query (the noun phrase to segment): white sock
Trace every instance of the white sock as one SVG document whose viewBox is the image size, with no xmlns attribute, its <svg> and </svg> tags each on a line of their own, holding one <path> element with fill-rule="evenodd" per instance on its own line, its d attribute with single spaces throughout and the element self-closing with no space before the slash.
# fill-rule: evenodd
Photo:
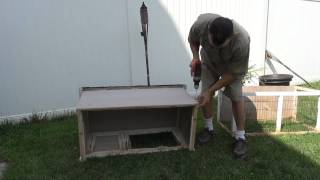
<svg viewBox="0 0 320 180">
<path fill-rule="evenodd" d="M 213 129 L 212 117 L 205 119 L 205 127 L 209 129 L 211 132 Z"/>
<path fill-rule="evenodd" d="M 245 136 L 245 131 L 243 130 L 237 130 L 235 133 L 235 138 L 236 140 L 241 139 L 245 140 L 246 139 Z"/>
</svg>

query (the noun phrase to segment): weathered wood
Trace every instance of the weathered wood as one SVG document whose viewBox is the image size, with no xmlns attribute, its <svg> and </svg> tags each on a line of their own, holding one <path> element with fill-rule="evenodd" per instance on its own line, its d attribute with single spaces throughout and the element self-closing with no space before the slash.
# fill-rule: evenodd
<svg viewBox="0 0 320 180">
<path fill-rule="evenodd" d="M 129 147 L 126 146 L 128 145 L 127 142 L 129 138 L 129 136 L 124 133 L 119 136 L 119 141 L 118 141 L 120 149 L 120 150 L 124 150 L 123 151 L 129 148 Z"/>
<path fill-rule="evenodd" d="M 183 137 L 183 136 L 180 130 L 176 129 L 174 129 L 171 131 L 174 136 L 176 140 L 180 145 L 185 147 L 185 145 L 186 147 L 188 143 L 187 142 Z"/>
<path fill-rule="evenodd" d="M 217 121 L 220 126 L 228 133 L 231 135 L 233 135 L 232 131 L 225 126 L 221 121 Z"/>
<path fill-rule="evenodd" d="M 301 135 L 311 133 L 320 133 L 320 131 L 313 130 L 311 131 L 305 131 L 289 132 L 246 132 L 246 135 L 249 136 L 269 136 L 286 135 Z M 231 135 L 232 135 L 232 131 L 229 131 L 231 130 L 227 128 L 224 124 L 219 121 L 217 121 L 220 126 L 223 129 L 228 133 Z"/>
<path fill-rule="evenodd" d="M 169 87 L 167 88 L 163 87 L 159 89 L 155 88 L 133 89 L 135 88 L 127 89 L 110 89 L 112 90 L 105 89 L 101 89 L 93 91 L 83 91 L 79 101 L 76 107 L 79 110 L 96 110 L 119 109 L 145 108 L 149 108 L 153 107 L 155 108 L 172 107 L 183 107 L 197 104 L 197 102 L 191 98 L 183 88 L 179 88 Z"/>
<path fill-rule="evenodd" d="M 222 91 L 220 90 L 218 91 L 217 100 L 217 121 L 219 121 L 220 123 L 221 119 L 221 113 L 222 99 Z"/>
<path fill-rule="evenodd" d="M 246 96 L 276 96 L 280 95 L 285 96 L 316 96 L 320 95 L 320 90 L 318 90 L 306 88 L 294 86 L 246 86 L 242 88 L 248 89 L 246 88 L 255 88 L 262 89 L 258 91 L 244 92 L 243 95 Z M 291 88 L 293 90 L 288 90 Z M 275 90 L 270 90 L 273 89 Z M 301 91 L 296 91 L 299 90 Z"/>
<path fill-rule="evenodd" d="M 243 87 L 243 90 L 245 98 L 245 103 L 246 117 L 249 119 L 256 119 L 260 121 L 266 121 L 275 119 L 277 114 L 277 105 L 278 95 L 273 93 L 277 91 L 290 93 L 296 91 L 296 86 L 249 86 L 247 87 Z M 283 105 L 287 109 L 283 111 L 282 118 L 288 118 L 294 120 L 296 119 L 297 109 L 297 97 L 293 96 L 285 96 Z M 273 96 L 245 96 L 249 93 L 259 93 L 264 92 L 273 94 Z"/>
<path fill-rule="evenodd" d="M 119 147 L 119 151 L 121 151 L 126 150 L 131 148 L 129 140 L 129 136 L 133 135 L 150 134 L 165 132 L 171 132 L 180 145 L 186 147 L 188 144 L 185 139 L 184 139 L 180 130 L 174 127 L 169 127 L 171 128 L 164 128 L 144 129 L 135 130 L 123 131 L 105 132 L 93 133 L 92 135 L 93 139 L 92 140 L 92 144 L 91 151 L 93 152 L 96 144 L 96 140 L 98 136 L 106 136 L 104 137 L 117 136 L 118 138 Z"/>
<path fill-rule="evenodd" d="M 96 137 L 94 135 L 90 135 L 90 137 L 88 139 L 88 143 L 90 146 L 90 152 L 93 152 L 94 151 L 94 147 L 96 143 Z"/>
<path fill-rule="evenodd" d="M 276 119 L 277 111 L 277 94 L 273 94 L 273 96 L 248 96 L 248 93 L 257 93 L 260 91 L 264 91 L 269 93 L 273 93 L 276 91 L 295 91 L 295 86 L 249 86 L 247 87 L 243 87 L 243 91 L 245 107 L 245 113 L 246 119 L 251 120 L 255 119 L 259 121 L 268 121 Z M 231 101 L 225 96 L 221 93 L 219 93 L 218 103 L 219 107 L 217 116 L 220 121 L 231 121 L 233 116 L 232 115 Z M 283 118 L 291 119 L 291 121 L 296 121 L 297 107 L 297 97 L 293 96 L 285 96 L 284 99 L 284 104 L 285 109 L 282 114 Z"/>
<path fill-rule="evenodd" d="M 319 90 L 309 88 L 300 86 L 294 86 L 297 91 L 301 91 L 312 92 L 320 92 Z"/>
<path fill-rule="evenodd" d="M 193 108 L 193 113 L 191 119 L 190 137 L 189 150 L 193 151 L 195 150 L 194 145 L 195 145 L 196 131 L 196 123 L 197 121 L 198 107 L 199 109 L 198 105 Z"/>
<path fill-rule="evenodd" d="M 247 136 L 267 136 L 271 135 L 269 136 L 285 135 L 300 135 L 307 134 L 316 133 L 320 133 L 320 131 L 297 131 L 295 132 L 254 132 L 246 133 Z"/>
<path fill-rule="evenodd" d="M 113 155 L 120 155 L 137 154 L 151 153 L 158 152 L 163 152 L 175 150 L 185 149 L 187 147 L 183 146 L 177 146 L 171 147 L 161 146 L 163 147 L 151 148 L 145 148 L 133 149 L 129 149 L 125 151 L 111 150 L 113 151 L 104 151 L 94 152 L 87 155 L 86 154 L 86 158 L 95 157 L 101 157 Z"/>
<path fill-rule="evenodd" d="M 280 132 L 281 131 L 282 121 L 283 104 L 283 96 L 279 96 L 278 99 L 277 112 L 276 127 L 276 132 Z"/>
<path fill-rule="evenodd" d="M 86 137 L 84 124 L 83 115 L 81 111 L 76 111 L 78 119 L 78 124 L 79 142 L 80 154 L 80 158 L 81 160 L 85 160 L 86 150 L 86 144 L 85 139 Z"/>
<path fill-rule="evenodd" d="M 109 86 L 91 87 L 81 87 L 82 90 L 85 91 L 105 90 L 109 90 L 130 89 L 142 89 L 159 88 L 181 88 L 186 89 L 186 85 L 182 84 L 174 84 L 172 85 L 156 85 L 146 86 L 142 85 L 132 86 Z"/>
<path fill-rule="evenodd" d="M 124 134 L 131 135 L 151 134 L 163 132 L 171 132 L 175 130 L 177 128 L 173 127 L 168 127 L 164 128 L 155 128 L 143 129 L 125 130 L 117 131 L 99 132 L 95 132 L 91 134 L 94 136 L 108 136 Z"/>
<path fill-rule="evenodd" d="M 194 144 L 196 125 L 196 108 L 193 107 L 198 103 L 191 96 L 186 93 L 185 86 L 175 85 L 171 86 L 153 86 L 149 87 L 143 86 L 129 87 L 111 87 L 81 88 L 79 92 L 80 98 L 76 108 L 79 115 L 79 138 L 81 159 L 84 160 L 89 157 L 97 157 L 111 155 L 134 154 L 175 150 L 183 148 L 194 150 Z M 174 147 L 170 147 L 162 146 L 154 148 L 147 148 L 131 149 L 130 135 L 149 134 L 160 133 L 162 132 L 171 132 L 179 144 Z"/>
</svg>

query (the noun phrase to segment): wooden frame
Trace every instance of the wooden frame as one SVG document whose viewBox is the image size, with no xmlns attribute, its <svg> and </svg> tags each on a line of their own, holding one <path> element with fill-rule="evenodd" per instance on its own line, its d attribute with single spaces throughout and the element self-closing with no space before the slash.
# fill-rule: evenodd
<svg viewBox="0 0 320 180">
<path fill-rule="evenodd" d="M 87 157 L 98 157 L 112 155 L 116 155 L 137 154 L 146 153 L 159 152 L 182 149 L 188 149 L 193 150 L 195 149 L 190 149 L 189 147 L 182 137 L 181 132 L 175 128 L 158 128 L 156 129 L 143 129 L 127 131 L 108 132 L 100 133 L 93 133 L 90 145 L 91 144 L 90 150 L 91 154 L 87 155 Z M 170 147 L 161 146 L 156 148 L 134 148 L 128 147 L 129 136 L 131 135 L 150 134 L 154 133 L 158 133 L 161 132 L 171 132 L 174 136 L 177 139 L 175 140 L 181 144 L 181 145 Z M 95 145 L 96 139 L 99 136 L 113 136 L 111 135 L 115 135 L 119 136 L 120 150 L 115 150 L 99 151 L 95 152 L 93 149 Z"/>
<path fill-rule="evenodd" d="M 317 133 L 320 133 L 320 90 L 318 90 L 302 87 L 296 86 L 292 86 L 294 87 L 294 91 L 265 91 L 255 92 L 243 93 L 243 96 L 264 96 L 269 97 L 274 96 L 278 97 L 277 100 L 277 108 L 276 123 L 276 127 L 275 132 L 257 132 L 245 133 L 249 136 L 273 135 L 295 134 Z M 313 126 L 311 131 L 307 131 L 287 132 L 282 132 L 281 129 L 282 122 L 283 108 L 284 97 L 288 97 L 286 96 L 294 96 L 292 97 L 296 98 L 299 96 L 317 96 L 318 98 L 317 111 L 317 115 L 316 124 L 314 128 Z M 233 135 L 233 134 L 236 129 L 236 125 L 234 119 L 231 122 L 231 127 L 230 129 L 224 125 L 221 121 L 221 117 L 220 113 L 221 109 L 220 105 L 222 100 L 222 96 L 220 91 L 218 97 L 218 105 L 217 120 L 219 125 L 228 132 Z"/>
<path fill-rule="evenodd" d="M 77 110 L 79 134 L 80 160 L 84 160 L 91 157 L 100 157 L 114 155 L 136 154 L 168 151 L 182 149 L 194 150 L 195 137 L 196 129 L 197 101 L 186 93 L 186 87 L 183 85 L 162 85 L 160 86 L 127 86 L 105 87 L 84 87 L 80 89 L 79 94 L 80 98 L 77 106 Z M 161 132 L 171 132 L 178 145 L 170 147 L 162 146 L 151 148 L 137 148 L 135 149 L 131 147 L 130 136 L 135 135 L 160 133 Z M 140 91 L 147 91 L 146 96 L 150 98 L 154 96 L 160 96 L 155 103 L 147 99 L 134 102 L 135 98 L 141 99 L 143 93 L 136 93 Z M 131 95 L 126 97 L 126 95 L 118 96 L 122 91 Z M 119 97 L 119 101 L 115 101 L 115 106 L 112 106 L 112 101 Z M 125 98 L 128 98 L 129 103 L 121 103 L 120 101 L 125 101 Z M 87 100 L 94 96 L 93 100 L 98 99 L 99 102 Z M 131 117 L 132 113 L 136 115 L 133 123 Z M 116 93 L 116 97 L 109 97 L 111 93 Z M 147 121 L 149 119 L 153 121 L 155 127 Z M 101 101 L 101 99 L 110 100 L 109 102 Z M 161 92 L 150 92 L 157 89 Z M 157 113 L 155 118 L 152 113 Z M 91 95 L 97 91 L 98 94 Z M 115 115 L 118 111 L 119 116 Z M 160 115 L 164 117 L 157 117 Z M 148 124 L 143 124 L 145 122 Z"/>
</svg>

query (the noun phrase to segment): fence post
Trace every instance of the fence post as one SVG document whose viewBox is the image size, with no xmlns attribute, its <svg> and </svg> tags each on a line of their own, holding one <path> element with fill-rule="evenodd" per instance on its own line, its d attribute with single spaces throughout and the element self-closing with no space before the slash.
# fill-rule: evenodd
<svg viewBox="0 0 320 180">
<path fill-rule="evenodd" d="M 320 131 L 320 95 L 318 98 L 317 114 L 317 119 L 316 128 L 314 128 L 318 131 Z"/>
<path fill-rule="evenodd" d="M 280 132 L 281 130 L 282 118 L 283 102 L 283 95 L 280 95 L 278 98 L 277 112 L 276 127 L 276 132 Z"/>
</svg>

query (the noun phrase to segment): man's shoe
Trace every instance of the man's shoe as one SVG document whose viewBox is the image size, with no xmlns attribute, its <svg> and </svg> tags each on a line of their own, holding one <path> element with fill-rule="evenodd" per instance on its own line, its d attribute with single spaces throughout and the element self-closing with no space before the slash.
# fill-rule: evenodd
<svg viewBox="0 0 320 180">
<path fill-rule="evenodd" d="M 239 138 L 241 139 L 236 140 L 233 145 L 233 152 L 234 154 L 237 159 L 244 159 L 246 156 L 248 150 L 248 146 L 246 140 Z"/>
<path fill-rule="evenodd" d="M 199 135 L 198 140 L 198 141 L 200 145 L 208 143 L 213 137 L 214 133 L 213 134 L 213 130 L 209 130 L 209 128 L 205 128 L 201 134 Z"/>
</svg>

